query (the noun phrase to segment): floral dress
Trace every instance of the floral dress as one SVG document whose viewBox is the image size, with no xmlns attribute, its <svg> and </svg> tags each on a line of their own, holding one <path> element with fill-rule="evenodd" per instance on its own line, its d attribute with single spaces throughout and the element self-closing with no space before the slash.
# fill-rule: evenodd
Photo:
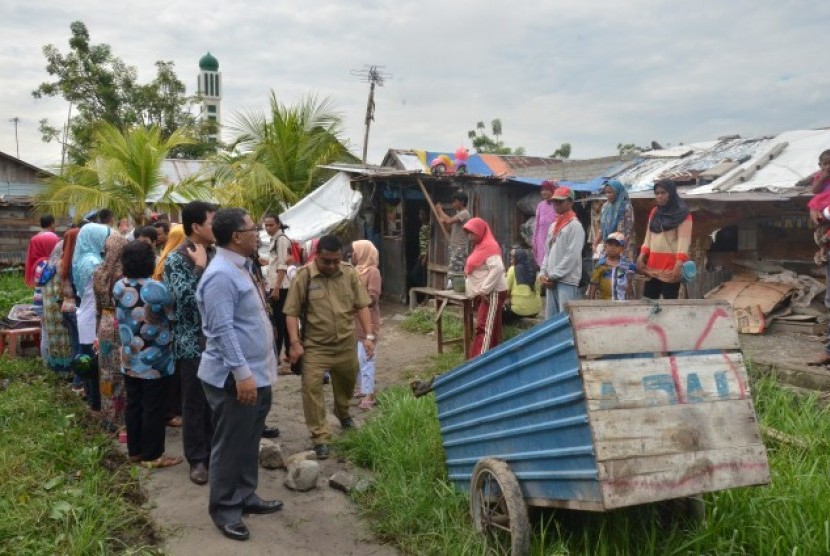
<svg viewBox="0 0 830 556">
<path fill-rule="evenodd" d="M 69 333 L 63 322 L 61 307 L 63 300 L 63 282 L 59 273 L 55 271 L 50 279 L 43 287 L 43 324 L 48 340 L 46 361 L 49 368 L 60 373 L 68 373 L 73 354 L 71 341 Z M 55 248 L 50 256 L 49 265 L 57 267 L 63 252 L 63 240 Z"/>
</svg>

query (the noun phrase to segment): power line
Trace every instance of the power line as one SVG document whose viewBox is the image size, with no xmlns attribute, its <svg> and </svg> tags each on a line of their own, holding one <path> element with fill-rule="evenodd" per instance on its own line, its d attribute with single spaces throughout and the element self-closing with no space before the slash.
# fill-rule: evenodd
<svg viewBox="0 0 830 556">
<path fill-rule="evenodd" d="M 376 86 L 382 87 L 386 79 L 392 78 L 392 75 L 384 71 L 385 66 L 371 65 L 365 65 L 363 69 L 355 70 L 351 70 L 351 75 L 358 77 L 363 81 L 370 83 L 370 88 L 366 111 L 365 124 L 365 133 L 364 137 L 362 162 L 366 165 L 369 133 L 371 123 L 374 119 L 375 104 L 374 99 L 374 92 Z"/>
</svg>

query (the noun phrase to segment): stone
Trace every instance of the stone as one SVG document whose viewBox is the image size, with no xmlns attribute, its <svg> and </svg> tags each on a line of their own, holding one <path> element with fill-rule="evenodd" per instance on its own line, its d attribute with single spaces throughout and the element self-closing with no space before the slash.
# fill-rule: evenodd
<svg viewBox="0 0 830 556">
<path fill-rule="evenodd" d="M 360 494 L 364 494 L 372 488 L 374 484 L 374 480 L 369 478 L 362 478 L 356 482 L 352 489 L 353 492 Z"/>
<path fill-rule="evenodd" d="M 302 461 L 312 460 L 313 461 L 317 459 L 314 450 L 308 450 L 306 451 L 300 452 L 293 454 L 289 456 L 284 459 L 285 467 L 288 468 Z"/>
<path fill-rule="evenodd" d="M 260 442 L 259 455 L 259 464 L 266 469 L 283 469 L 287 467 L 283 454 L 281 444 L 267 439 L 262 439 Z"/>
<path fill-rule="evenodd" d="M 304 492 L 316 488 L 320 473 L 319 465 L 316 461 L 304 460 L 289 466 L 287 475 L 284 484 L 288 489 Z"/>
<path fill-rule="evenodd" d="M 357 479 L 350 473 L 343 471 L 339 471 L 330 476 L 328 483 L 331 488 L 341 491 L 347 494 L 352 490 L 357 482 Z"/>
</svg>

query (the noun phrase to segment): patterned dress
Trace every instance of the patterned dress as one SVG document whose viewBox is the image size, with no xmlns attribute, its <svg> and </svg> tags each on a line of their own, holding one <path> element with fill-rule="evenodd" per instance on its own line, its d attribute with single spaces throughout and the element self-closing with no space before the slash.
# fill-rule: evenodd
<svg viewBox="0 0 830 556">
<path fill-rule="evenodd" d="M 112 427 L 119 428 L 124 426 L 124 414 L 126 407 L 126 393 L 120 369 L 121 364 L 119 347 L 118 324 L 115 313 L 115 305 L 112 293 L 112 284 L 122 275 L 120 256 L 127 241 L 119 234 L 112 234 L 105 243 L 105 261 L 94 271 L 92 279 L 98 318 L 97 335 L 99 350 L 98 356 L 99 372 L 99 385 L 101 397 L 101 413 L 103 422 Z"/>
<path fill-rule="evenodd" d="M 72 355 L 72 346 L 68 330 L 64 325 L 61 310 L 63 298 L 63 282 L 58 272 L 55 272 L 52 278 L 43 287 L 43 304 L 44 308 L 43 323 L 48 341 L 46 363 L 54 371 L 60 373 L 68 373 Z M 63 252 L 63 240 L 54 249 L 50 257 L 49 264 L 57 267 Z"/>
</svg>

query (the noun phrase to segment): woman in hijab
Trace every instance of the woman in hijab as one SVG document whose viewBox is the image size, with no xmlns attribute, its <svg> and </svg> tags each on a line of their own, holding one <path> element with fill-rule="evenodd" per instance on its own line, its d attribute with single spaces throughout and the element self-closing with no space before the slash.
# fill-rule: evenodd
<svg viewBox="0 0 830 556">
<path fill-rule="evenodd" d="M 72 261 L 72 273 L 75 287 L 77 294 L 80 298 L 76 313 L 80 354 L 94 357 L 93 345 L 96 337 L 96 308 L 92 280 L 92 276 L 95 270 L 103 261 L 103 255 L 105 242 L 111 231 L 109 227 L 101 224 L 88 223 L 79 232 Z M 85 377 L 84 382 L 88 405 L 93 412 L 97 413 L 100 409 L 100 396 L 97 373 L 90 377 Z"/>
<path fill-rule="evenodd" d="M 186 238 L 182 224 L 176 224 L 171 227 L 164 247 L 159 258 L 158 258 L 152 278 L 160 282 L 163 278 L 165 261 L 169 254 L 179 247 L 183 243 Z"/>
<path fill-rule="evenodd" d="M 553 193 L 558 186 L 557 180 L 546 180 L 541 183 L 540 192 L 542 199 L 537 205 L 535 216 L 534 232 L 533 239 L 533 255 L 537 266 L 541 266 L 545 252 L 545 246 L 548 232 L 555 221 L 557 217 L 551 198 Z"/>
<path fill-rule="evenodd" d="M 60 309 L 63 324 L 68 333 L 71 349 L 71 359 L 75 358 L 80 352 L 76 312 L 76 293 L 72 276 L 72 261 L 78 236 L 81 228 L 79 226 L 69 230 L 64 234 L 62 252 L 58 269 L 58 279 L 60 277 L 62 301 Z M 73 390 L 79 394 L 83 392 L 83 379 L 75 373 L 72 386 Z"/>
<path fill-rule="evenodd" d="M 101 404 L 101 416 L 104 427 L 113 432 L 119 432 L 119 440 L 126 441 L 124 425 L 124 413 L 126 405 L 126 395 L 121 371 L 120 344 L 117 321 L 115 317 L 115 304 L 112 293 L 114 284 L 122 277 L 121 255 L 128 241 L 120 234 L 110 234 L 105 243 L 105 255 L 103 263 L 94 271 L 92 278 L 98 321 L 97 329 L 99 385 Z"/>
<path fill-rule="evenodd" d="M 465 284 L 467 297 L 473 299 L 473 305 L 476 315 L 475 334 L 468 358 L 471 359 L 499 344 L 502 332 L 502 313 L 507 291 L 507 285 L 504 274 L 505 270 L 501 255 L 501 250 L 488 225 L 482 218 L 474 217 L 467 221 L 463 227 L 474 247 L 466 261 L 465 268 L 466 280 Z"/>
<path fill-rule="evenodd" d="M 65 377 L 69 372 L 69 366 L 73 356 L 69 330 L 64 326 L 61 310 L 63 299 L 63 285 L 59 270 L 65 241 L 61 240 L 54 248 L 48 261 L 51 277 L 43 287 L 43 327 L 45 331 L 45 337 L 48 338 L 46 359 L 47 367 Z"/>
<path fill-rule="evenodd" d="M 516 248 L 511 251 L 511 265 L 508 269 L 506 278 L 507 286 L 507 294 L 503 316 L 504 322 L 512 322 L 524 317 L 536 317 L 541 309 L 540 285 L 535 266 L 527 249 Z"/>
<path fill-rule="evenodd" d="M 359 405 L 360 409 L 369 410 L 375 405 L 375 365 L 377 349 L 372 358 L 368 358 L 363 345 L 367 335 L 375 331 L 376 336 L 375 345 L 378 343 L 380 326 L 380 317 L 379 300 L 382 288 L 382 279 L 378 268 L 379 262 L 379 255 L 377 250 L 370 240 L 360 240 L 352 243 L 352 262 L 356 269 L 360 280 L 368 292 L 371 302 L 369 306 L 372 330 L 363 330 L 359 320 L 355 315 L 355 333 L 357 340 L 357 350 L 360 367 L 358 396 L 363 398 Z"/>
<path fill-rule="evenodd" d="M 606 202 L 602 205 L 600 217 L 600 234 L 593 238 L 594 253 L 598 253 L 611 233 L 621 233 L 628 241 L 628 247 L 625 254 L 631 258 L 631 242 L 634 225 L 634 211 L 627 192 L 621 182 L 617 180 L 611 180 L 604 183 L 603 192 L 606 197 Z"/>
<path fill-rule="evenodd" d="M 61 239 L 51 230 L 45 230 L 40 232 L 29 240 L 24 268 L 24 281 L 28 287 L 35 287 L 35 272 L 38 264 L 47 262 L 54 248 Z"/>
<path fill-rule="evenodd" d="M 686 204 L 680 197 L 675 183 L 670 180 L 660 180 L 653 186 L 657 205 L 650 213 L 644 241 L 636 265 L 649 279 L 645 284 L 643 296 L 652 299 L 677 299 L 679 292 L 683 264 L 688 261 L 692 234 L 692 216 Z"/>
</svg>

